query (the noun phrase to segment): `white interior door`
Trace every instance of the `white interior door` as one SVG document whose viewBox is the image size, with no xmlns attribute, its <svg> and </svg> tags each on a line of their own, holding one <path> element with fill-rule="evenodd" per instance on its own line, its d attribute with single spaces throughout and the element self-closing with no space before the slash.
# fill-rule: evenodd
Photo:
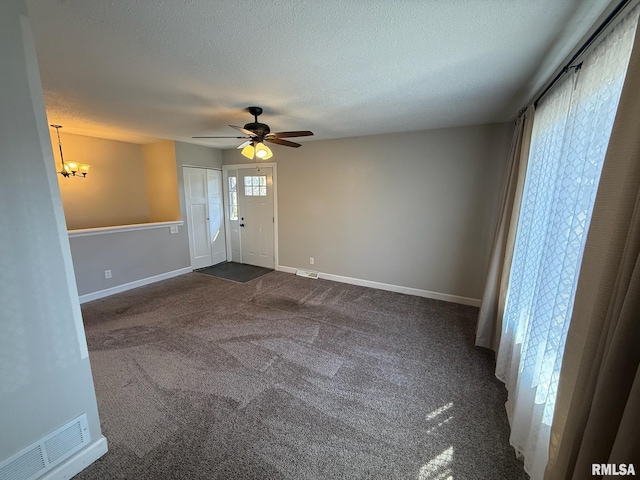
<svg viewBox="0 0 640 480">
<path fill-rule="evenodd" d="M 210 181 L 215 184 L 216 180 L 215 171 L 202 168 L 184 167 L 183 171 L 189 240 L 191 265 L 194 269 L 210 266 L 226 259 L 226 248 L 224 244 L 225 238 L 222 219 L 222 213 L 213 212 L 214 222 L 209 221 L 212 209 L 218 209 L 222 202 L 221 187 L 221 176 L 217 177 L 219 187 L 212 187 L 213 193 L 213 200 L 210 196 Z M 222 255 L 218 252 L 222 241 L 223 260 L 218 260 Z M 217 215 L 220 226 L 215 227 L 215 219 Z M 223 229 L 219 234 L 215 234 L 219 229 Z"/>
<path fill-rule="evenodd" d="M 207 180 L 209 223 L 209 232 L 211 256 L 211 264 L 214 265 L 222 262 L 227 261 L 224 225 L 224 212 L 222 182 L 222 171 L 214 170 L 206 169 Z"/>
<path fill-rule="evenodd" d="M 242 263 L 271 268 L 275 268 L 274 241 L 274 211 L 273 188 L 273 169 L 269 167 L 262 167 L 258 168 L 247 168 L 238 170 L 238 209 Z"/>
</svg>

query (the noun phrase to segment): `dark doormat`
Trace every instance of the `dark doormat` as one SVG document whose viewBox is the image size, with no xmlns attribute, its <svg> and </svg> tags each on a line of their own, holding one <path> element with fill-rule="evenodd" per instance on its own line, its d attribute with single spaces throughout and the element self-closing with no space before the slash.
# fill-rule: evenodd
<svg viewBox="0 0 640 480">
<path fill-rule="evenodd" d="M 245 264 L 241 264 L 234 262 L 225 262 L 217 265 L 194 270 L 197 272 L 241 283 L 245 283 L 265 274 L 273 271 L 273 270 L 257 266 Z"/>
</svg>

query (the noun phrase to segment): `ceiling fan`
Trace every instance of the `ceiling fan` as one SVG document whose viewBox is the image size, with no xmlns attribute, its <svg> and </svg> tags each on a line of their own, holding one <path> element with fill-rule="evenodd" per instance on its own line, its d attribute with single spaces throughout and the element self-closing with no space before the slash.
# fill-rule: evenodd
<svg viewBox="0 0 640 480">
<path fill-rule="evenodd" d="M 195 136 L 191 138 L 227 138 L 248 139 L 236 148 L 243 150 L 242 154 L 248 158 L 252 158 L 257 157 L 261 159 L 266 159 L 271 158 L 273 152 L 263 143 L 266 142 L 296 148 L 302 145 L 285 139 L 286 138 L 309 136 L 314 134 L 310 131 L 299 131 L 279 132 L 271 133 L 268 125 L 258 122 L 258 116 L 262 114 L 263 110 L 261 107 L 251 106 L 246 109 L 250 114 L 254 116 L 254 122 L 247 123 L 242 127 L 231 125 L 229 126 L 243 133 L 245 136 Z"/>
</svg>

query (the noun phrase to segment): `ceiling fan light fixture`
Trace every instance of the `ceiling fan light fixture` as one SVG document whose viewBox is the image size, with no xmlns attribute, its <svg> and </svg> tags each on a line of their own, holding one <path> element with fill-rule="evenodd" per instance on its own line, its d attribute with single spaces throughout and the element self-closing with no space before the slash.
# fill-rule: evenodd
<svg viewBox="0 0 640 480">
<path fill-rule="evenodd" d="M 249 159 L 253 159 L 254 157 L 255 150 L 253 146 L 254 145 L 249 144 L 242 149 L 241 152 L 242 155 Z"/>
<path fill-rule="evenodd" d="M 258 142 L 255 148 L 255 156 L 261 159 L 264 160 L 271 158 L 273 155 L 272 151 L 266 146 L 261 142 Z"/>
</svg>

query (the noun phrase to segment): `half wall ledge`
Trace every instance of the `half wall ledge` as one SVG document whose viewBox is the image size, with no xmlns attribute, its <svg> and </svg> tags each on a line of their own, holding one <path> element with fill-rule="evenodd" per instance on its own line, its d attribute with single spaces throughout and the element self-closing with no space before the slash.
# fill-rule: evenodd
<svg viewBox="0 0 640 480">
<path fill-rule="evenodd" d="M 68 237 L 77 237 L 97 235 L 130 231 L 152 229 L 184 225 L 184 221 L 167 221 L 165 222 L 158 222 L 134 224 L 115 226 L 90 228 L 84 229 L 68 230 Z"/>
</svg>

